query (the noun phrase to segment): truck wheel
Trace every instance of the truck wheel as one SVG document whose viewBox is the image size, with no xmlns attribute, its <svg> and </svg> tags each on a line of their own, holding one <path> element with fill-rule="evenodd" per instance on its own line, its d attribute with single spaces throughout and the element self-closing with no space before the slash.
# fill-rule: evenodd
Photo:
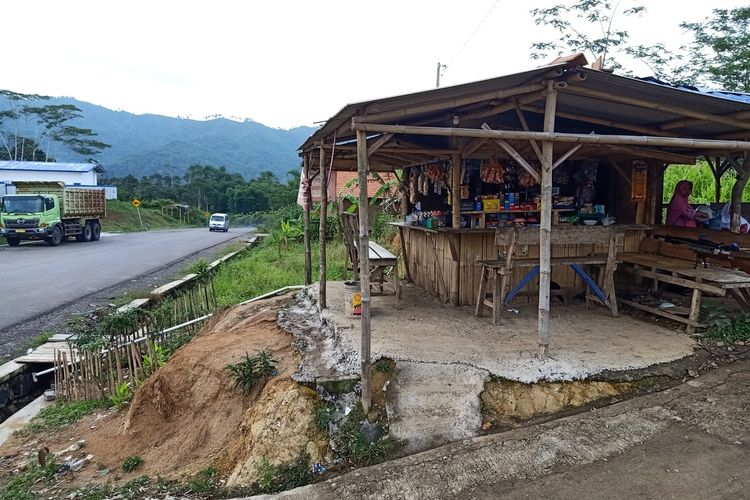
<svg viewBox="0 0 750 500">
<path fill-rule="evenodd" d="M 90 226 L 91 228 L 91 240 L 93 241 L 97 241 L 100 239 L 101 233 L 101 227 L 100 223 L 95 221 L 96 222 L 91 222 Z"/>
<path fill-rule="evenodd" d="M 21 241 L 20 238 L 8 237 L 6 237 L 7 242 L 9 246 L 14 247 L 19 246 Z"/>
<path fill-rule="evenodd" d="M 82 229 L 81 240 L 79 241 L 88 242 L 92 241 L 93 233 L 91 225 L 87 222 Z"/>
<path fill-rule="evenodd" d="M 56 226 L 53 230 L 51 236 L 45 241 L 51 246 L 58 246 L 62 243 L 63 239 L 63 233 L 60 227 Z"/>
</svg>

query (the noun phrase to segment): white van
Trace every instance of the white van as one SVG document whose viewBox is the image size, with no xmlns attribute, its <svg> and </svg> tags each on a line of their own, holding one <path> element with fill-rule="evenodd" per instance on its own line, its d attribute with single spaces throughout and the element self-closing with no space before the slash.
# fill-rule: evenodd
<svg viewBox="0 0 750 500">
<path fill-rule="evenodd" d="M 229 229 L 229 218 L 227 214 L 223 213 L 215 213 L 210 216 L 209 221 L 209 231 L 220 231 L 227 232 Z"/>
</svg>

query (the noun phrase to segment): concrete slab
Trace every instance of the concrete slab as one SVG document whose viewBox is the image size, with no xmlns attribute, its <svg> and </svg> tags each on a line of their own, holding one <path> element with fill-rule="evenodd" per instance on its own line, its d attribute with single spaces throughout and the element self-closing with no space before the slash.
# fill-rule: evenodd
<svg viewBox="0 0 750 500">
<path fill-rule="evenodd" d="M 149 302 L 151 300 L 148 298 L 141 298 L 139 299 L 134 299 L 129 303 L 122 306 L 118 308 L 116 312 L 122 314 L 141 307 Z"/>
<path fill-rule="evenodd" d="M 11 378 L 22 372 L 26 368 L 25 366 L 14 361 L 10 361 L 0 365 L 0 384 L 1 384 L 7 381 Z"/>
<path fill-rule="evenodd" d="M 0 424 L 0 446 L 17 431 L 23 429 L 42 409 L 54 404 L 54 401 L 45 401 L 43 394 L 27 405 Z"/>
<path fill-rule="evenodd" d="M 550 357 L 544 361 L 537 358 L 537 311 L 535 303 L 520 308 L 519 314 L 509 313 L 504 325 L 493 326 L 489 317 L 477 318 L 470 307 L 456 308 L 424 295 L 416 286 L 408 285 L 403 287 L 402 310 L 396 310 L 394 296 L 372 297 L 372 358 L 388 357 L 395 360 L 447 364 L 458 363 L 486 370 L 494 376 L 527 383 L 543 380 L 560 381 L 585 379 L 602 372 L 640 369 L 681 359 L 692 354 L 695 342 L 685 334 L 639 320 L 625 314 L 613 319 L 602 306 L 587 310 L 583 304 L 553 304 L 551 312 L 551 334 Z M 359 353 L 361 320 L 346 315 L 343 282 L 328 282 L 326 320 L 335 324 L 344 349 Z M 317 291 L 312 289 L 309 294 L 316 297 Z"/>
</svg>

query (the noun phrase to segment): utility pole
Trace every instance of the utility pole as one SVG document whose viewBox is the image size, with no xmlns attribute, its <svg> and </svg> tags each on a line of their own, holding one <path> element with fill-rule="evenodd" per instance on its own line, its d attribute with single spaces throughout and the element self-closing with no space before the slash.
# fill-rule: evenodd
<svg viewBox="0 0 750 500">
<path fill-rule="evenodd" d="M 439 88 L 440 86 L 441 69 L 446 69 L 448 65 L 443 65 L 439 62 L 437 63 L 436 80 L 436 88 Z"/>
</svg>

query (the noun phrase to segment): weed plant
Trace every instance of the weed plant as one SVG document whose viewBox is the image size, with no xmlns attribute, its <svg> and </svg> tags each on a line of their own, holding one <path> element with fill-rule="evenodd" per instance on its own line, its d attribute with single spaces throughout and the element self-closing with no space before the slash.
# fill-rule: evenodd
<svg viewBox="0 0 750 500">
<path fill-rule="evenodd" d="M 308 484 L 312 478 L 312 474 L 310 466 L 310 458 L 307 453 L 303 453 L 291 462 L 277 465 L 273 465 L 264 457 L 261 462 L 259 472 L 259 479 L 254 488 L 258 492 L 267 494 L 280 492 Z"/>
<path fill-rule="evenodd" d="M 127 473 L 132 472 L 141 467 L 143 463 L 143 459 L 139 456 L 129 456 L 124 459 L 122 466 L 123 471 Z"/>
<path fill-rule="evenodd" d="M 109 398 L 112 403 L 119 409 L 129 402 L 132 397 L 132 391 L 128 383 L 124 382 L 118 383 L 115 387 L 115 392 Z"/>
<path fill-rule="evenodd" d="M 35 485 L 39 485 L 42 481 L 52 479 L 57 470 L 58 466 L 53 460 L 48 461 L 44 466 L 39 465 L 35 460 L 28 462 L 26 469 L 17 473 L 10 477 L 6 483 L 0 486 L 0 500 L 21 500 L 41 498 L 41 496 L 32 491 Z"/>
<path fill-rule="evenodd" d="M 248 394 L 257 383 L 267 377 L 275 375 L 277 362 L 273 357 L 271 353 L 266 351 L 259 351 L 256 355 L 251 356 L 246 352 L 239 363 L 227 365 L 226 367 L 235 381 L 234 387 L 241 390 L 244 394 Z"/>
<path fill-rule="evenodd" d="M 329 427 L 335 416 L 335 408 L 332 404 L 328 403 L 321 403 L 316 409 L 314 416 L 314 422 L 317 428 L 326 433 L 329 431 Z"/>
<path fill-rule="evenodd" d="M 722 305 L 710 302 L 706 302 L 704 306 L 707 311 L 705 321 L 708 325 L 706 336 L 713 339 L 727 343 L 733 343 L 739 341 L 746 341 L 750 340 L 750 313 L 737 313 L 733 315 L 728 312 Z"/>
<path fill-rule="evenodd" d="M 357 405 L 349 414 L 334 439 L 337 451 L 342 457 L 352 464 L 358 466 L 367 466 L 383 460 L 395 447 L 395 441 L 387 433 L 379 439 L 371 443 L 367 442 L 362 433 L 362 425 L 366 417 L 361 405 Z"/>
</svg>

